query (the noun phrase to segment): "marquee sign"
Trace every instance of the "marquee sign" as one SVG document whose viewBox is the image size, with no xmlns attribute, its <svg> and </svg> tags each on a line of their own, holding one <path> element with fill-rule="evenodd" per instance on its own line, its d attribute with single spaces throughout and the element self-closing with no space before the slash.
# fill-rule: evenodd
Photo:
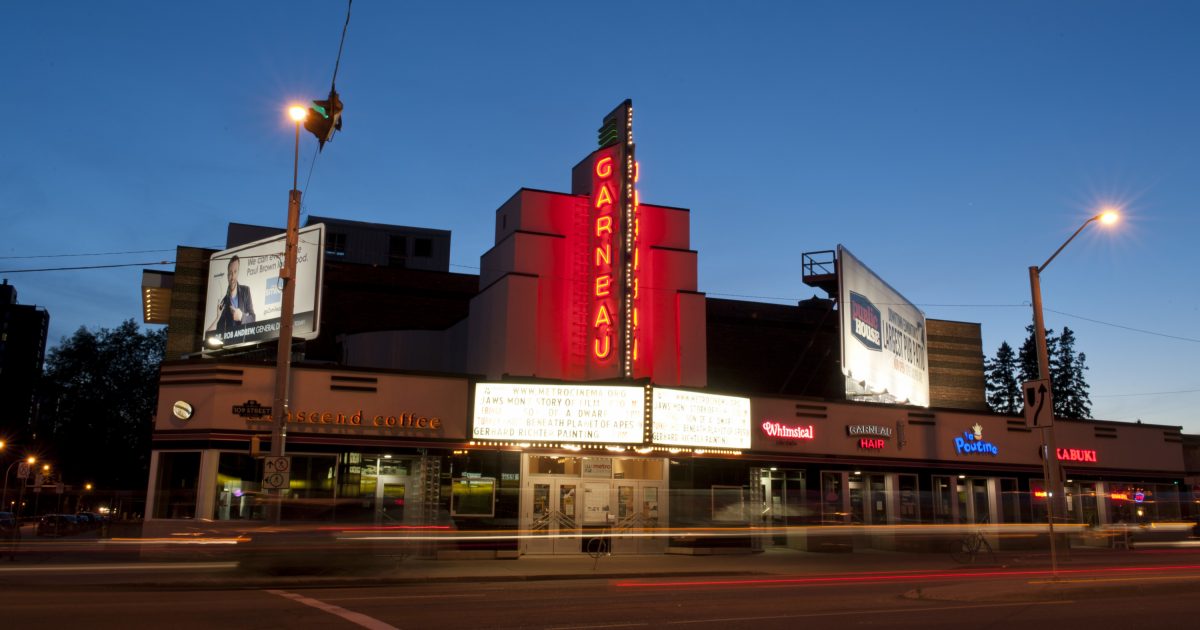
<svg viewBox="0 0 1200 630">
<path fill-rule="evenodd" d="M 475 388 L 473 439 L 516 442 L 580 443 L 603 444 L 640 444 L 644 441 L 645 391 L 642 387 L 480 383 Z"/>
<path fill-rule="evenodd" d="M 746 398 L 716 395 L 670 389 L 654 388 L 653 393 L 653 441 L 657 444 L 739 449 L 749 449 L 751 441 L 750 426 L 750 400 Z"/>
</svg>

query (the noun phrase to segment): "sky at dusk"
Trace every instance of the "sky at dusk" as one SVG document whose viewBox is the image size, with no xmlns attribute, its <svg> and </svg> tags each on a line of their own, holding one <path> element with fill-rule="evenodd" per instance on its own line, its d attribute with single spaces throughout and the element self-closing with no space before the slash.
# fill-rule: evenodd
<svg viewBox="0 0 1200 630">
<path fill-rule="evenodd" d="M 981 323 L 986 355 L 1005 341 L 1019 347 L 1031 318 L 1028 266 L 1039 265 L 1105 203 L 1123 207 L 1124 220 L 1113 227 L 1090 226 L 1043 272 L 1047 327 L 1073 329 L 1087 363 L 1094 418 L 1176 425 L 1200 434 L 1200 282 L 1200 80 L 1200 4 L 1192 2 L 1027 1 L 1001 2 L 395 2 L 355 1 L 336 84 L 345 104 L 344 128 L 316 159 L 316 141 L 301 137 L 300 178 L 305 214 L 452 230 L 451 271 L 477 274 L 480 256 L 492 245 L 494 211 L 520 187 L 569 192 L 571 167 L 593 148 L 600 119 L 625 98 L 633 99 L 642 201 L 691 209 L 691 244 L 699 253 L 699 288 L 710 296 L 788 303 L 824 293 L 801 283 L 801 253 L 845 246 L 931 318 Z M 285 106 L 326 96 L 347 8 L 344 2 L 46 2 L 8 3 L 0 24 L 1 93 L 8 113 L 0 141 L 0 275 L 16 286 L 21 302 L 49 310 L 51 346 L 80 327 L 112 327 L 140 315 L 139 286 L 144 265 L 67 271 L 20 270 L 172 261 L 176 244 L 223 249 L 228 222 L 284 226 L 292 172 L 294 130 Z"/>
</svg>

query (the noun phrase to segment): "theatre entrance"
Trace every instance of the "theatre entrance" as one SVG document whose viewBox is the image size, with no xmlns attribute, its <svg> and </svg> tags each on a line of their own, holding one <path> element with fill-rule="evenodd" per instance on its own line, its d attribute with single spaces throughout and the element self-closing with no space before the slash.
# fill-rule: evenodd
<svg viewBox="0 0 1200 630">
<path fill-rule="evenodd" d="M 526 554 L 578 554 L 591 552 L 620 554 L 663 553 L 668 542 L 660 533 L 667 521 L 666 480 L 666 460 L 659 458 L 596 457 L 583 455 L 529 455 L 522 459 L 521 514 L 521 553 Z"/>
</svg>

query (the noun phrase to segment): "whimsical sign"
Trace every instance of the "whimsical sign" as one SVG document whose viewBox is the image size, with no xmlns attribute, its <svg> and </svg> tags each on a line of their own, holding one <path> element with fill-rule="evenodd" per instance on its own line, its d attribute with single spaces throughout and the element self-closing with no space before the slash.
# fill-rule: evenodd
<svg viewBox="0 0 1200 630">
<path fill-rule="evenodd" d="M 480 383 L 476 386 L 472 437 L 476 439 L 527 442 L 629 444 L 639 444 L 644 441 L 645 391 L 643 387 Z"/>
<path fill-rule="evenodd" d="M 984 441 L 982 436 L 983 428 L 980 424 L 976 423 L 970 431 L 965 431 L 961 437 L 954 437 L 954 444 L 957 455 L 972 454 L 985 454 L 993 456 L 998 455 L 998 448 L 995 444 Z"/>
<path fill-rule="evenodd" d="M 1056 448 L 1057 459 L 1061 461 L 1086 462 L 1098 462 L 1096 450 L 1083 449 Z"/>
<path fill-rule="evenodd" d="M 771 438 L 814 440 L 814 425 L 802 426 L 789 426 L 776 421 L 767 420 L 761 426 L 762 432 Z"/>
<path fill-rule="evenodd" d="M 671 389 L 655 388 L 653 392 L 653 442 L 657 444 L 739 449 L 750 449 L 751 437 L 750 400 L 746 398 L 716 395 Z"/>
</svg>

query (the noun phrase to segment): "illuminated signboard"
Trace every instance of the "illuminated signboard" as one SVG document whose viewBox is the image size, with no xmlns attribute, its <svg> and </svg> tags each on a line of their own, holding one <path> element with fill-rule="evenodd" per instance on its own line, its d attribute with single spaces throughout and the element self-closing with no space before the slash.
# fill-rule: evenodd
<svg viewBox="0 0 1200 630">
<path fill-rule="evenodd" d="M 738 449 L 750 449 L 750 400 L 746 398 L 716 395 L 677 390 L 654 388 L 653 393 L 653 440 L 656 444 Z"/>
<path fill-rule="evenodd" d="M 874 450 L 883 449 L 885 446 L 885 440 L 881 438 L 860 438 L 858 442 L 858 447 L 861 449 L 869 449 Z"/>
<path fill-rule="evenodd" d="M 814 426 L 810 424 L 806 426 L 791 426 L 783 424 L 777 421 L 767 420 L 762 423 L 761 428 L 762 432 L 769 437 L 780 439 L 791 440 L 799 439 L 810 440 L 814 439 Z"/>
<path fill-rule="evenodd" d="M 644 437 L 644 388 L 638 387 L 586 386 L 524 384 L 478 383 L 475 390 L 473 439 L 515 442 L 641 444 Z"/>
<path fill-rule="evenodd" d="M 1098 462 L 1096 450 L 1084 449 L 1056 448 L 1057 459 L 1061 461 L 1086 462 Z"/>
<path fill-rule="evenodd" d="M 929 400 L 928 358 L 925 317 L 923 313 L 856 258 L 845 247 L 838 245 L 839 306 L 841 321 L 842 370 L 846 379 L 847 399 L 891 403 L 903 403 L 928 407 Z"/>
<path fill-rule="evenodd" d="M 203 340 L 208 348 L 228 348 L 278 339 L 282 313 L 282 282 L 280 275 L 285 247 L 285 235 L 281 234 L 213 254 L 209 261 L 205 305 Z M 317 224 L 299 230 L 298 235 L 293 334 L 296 339 L 312 339 L 319 335 L 321 273 L 324 251 L 324 224 Z"/>
<path fill-rule="evenodd" d="M 954 442 L 956 453 L 960 455 L 969 454 L 983 454 L 995 456 L 998 455 L 998 447 L 994 444 L 983 440 L 982 433 L 984 428 L 979 424 L 972 425 L 972 430 L 966 431 L 959 437 L 954 437 Z"/>
<path fill-rule="evenodd" d="M 635 187 L 638 168 L 635 160 L 632 130 L 633 112 L 631 100 L 627 100 L 606 116 L 599 132 L 600 149 L 594 153 L 591 170 L 592 188 L 589 213 L 591 247 L 590 264 L 590 351 L 593 360 L 602 365 L 619 365 L 622 377 L 632 378 L 640 357 L 641 300 L 639 290 L 639 277 L 641 269 L 638 196 Z"/>
</svg>

